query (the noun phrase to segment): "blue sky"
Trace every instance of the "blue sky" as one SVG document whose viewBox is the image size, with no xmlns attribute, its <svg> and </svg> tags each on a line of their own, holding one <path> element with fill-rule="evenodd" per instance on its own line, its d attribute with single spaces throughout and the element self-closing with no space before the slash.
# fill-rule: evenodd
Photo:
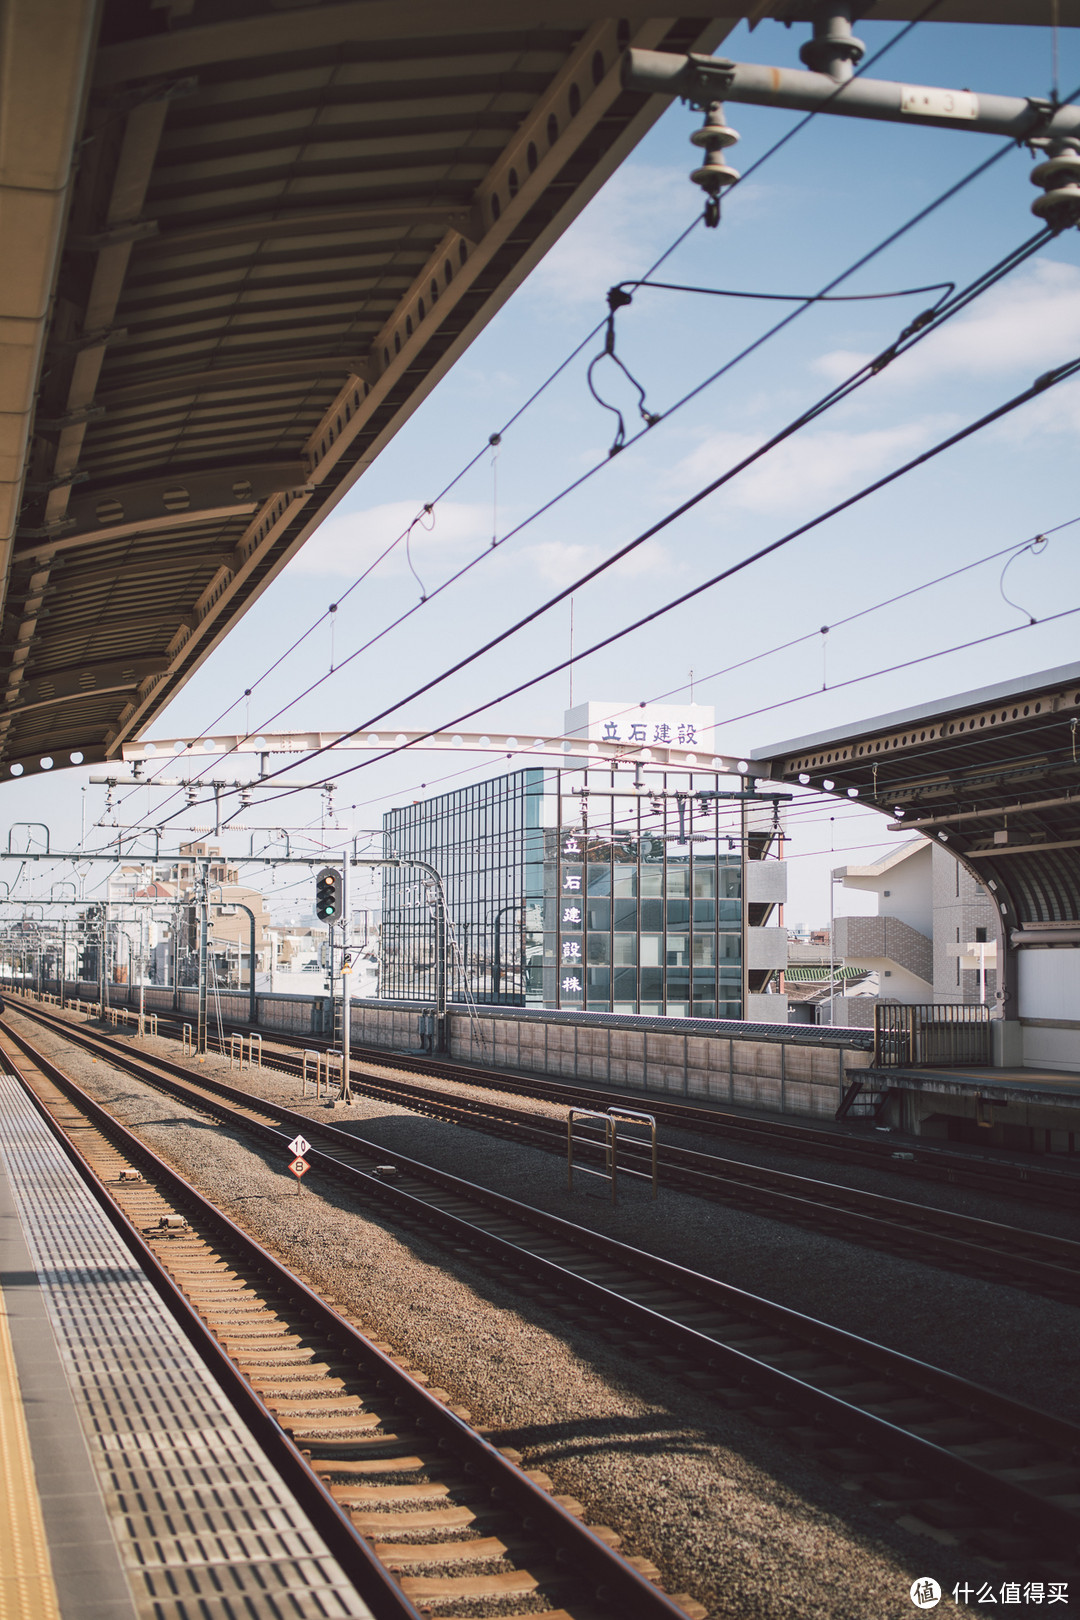
<svg viewBox="0 0 1080 1620">
<path fill-rule="evenodd" d="M 1080 515 L 1076 468 L 1080 386 L 1066 384 L 745 573 L 575 669 L 575 698 L 651 700 L 694 679 L 696 700 L 716 705 L 718 748 L 731 754 L 1074 660 L 1080 614 L 875 678 L 873 672 L 1080 605 L 1080 523 L 1010 565 L 1001 596 L 1002 559 L 843 627 L 838 620 Z M 631 539 L 889 343 L 933 295 L 817 307 L 619 456 L 606 460 L 615 419 L 589 397 L 584 375 L 598 338 L 520 420 L 435 512 L 431 532 L 413 531 L 410 559 L 427 592 L 592 465 L 605 463 L 587 485 L 479 562 L 468 576 L 275 721 L 275 728 L 358 726 Z M 401 545 L 333 617 L 275 675 L 241 696 L 297 631 L 322 613 L 603 316 L 608 285 L 638 275 L 698 212 L 692 111 L 674 105 L 155 728 L 157 736 L 202 735 L 231 700 L 222 729 L 253 729 L 421 596 Z M 575 646 L 581 648 L 802 522 L 1027 386 L 1040 372 L 1080 354 L 1080 236 L 1073 230 L 841 406 L 575 596 Z M 697 230 L 664 267 L 664 279 L 706 286 L 802 294 L 818 289 L 997 147 L 991 137 L 819 117 L 728 199 L 719 231 Z M 865 294 L 973 278 L 1034 233 L 1029 153 L 1017 151 L 839 289 Z M 646 389 L 649 409 L 664 411 L 776 320 L 782 306 L 642 290 L 618 317 L 618 352 Z M 1051 82 L 1050 30 L 922 24 L 873 71 L 882 78 L 1044 96 Z M 565 603 L 480 662 L 391 718 L 394 726 L 439 725 L 553 662 L 568 649 L 569 615 Z M 868 860 L 892 845 L 879 817 L 841 806 L 798 820 L 789 921 L 827 917 L 829 865 Z M 343 822 L 370 828 L 393 803 L 432 791 L 450 762 L 420 754 L 367 766 L 342 781 L 337 797 Z M 9 815 L 49 819 L 57 842 L 77 837 L 83 773 L 8 787 Z M 565 674 L 482 716 L 477 727 L 558 730 L 568 694 Z M 723 54 L 793 66 L 805 29 L 766 24 L 729 35 Z M 796 120 L 770 110 L 731 106 L 727 117 L 743 137 L 728 159 L 744 171 Z M 636 420 L 635 391 L 604 362 L 595 370 L 598 389 Z M 1062 30 L 1061 91 L 1080 87 L 1080 34 Z M 244 823 L 319 820 L 311 795 Z M 456 759 L 454 784 L 495 772 L 492 764 Z M 865 21 L 858 30 L 873 52 L 898 28 Z M 139 791 L 118 818 L 132 820 L 165 797 Z M 87 821 L 101 814 L 102 789 L 87 789 Z M 796 637 L 808 638 L 786 652 L 757 656 Z"/>
</svg>

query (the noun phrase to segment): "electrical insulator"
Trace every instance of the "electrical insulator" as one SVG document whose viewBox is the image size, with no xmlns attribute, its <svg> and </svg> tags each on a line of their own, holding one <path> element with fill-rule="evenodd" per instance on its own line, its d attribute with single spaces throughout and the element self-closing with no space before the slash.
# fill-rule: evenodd
<svg viewBox="0 0 1080 1620">
<path fill-rule="evenodd" d="M 188 805 L 194 805 L 198 799 L 198 788 L 196 783 L 189 781 L 185 787 Z"/>
<path fill-rule="evenodd" d="M 840 83 L 848 81 L 865 53 L 865 44 L 852 35 L 851 5 L 827 5 L 820 8 L 814 20 L 814 30 L 812 39 L 803 44 L 799 52 L 800 58 L 810 71 L 825 74 Z"/>
<path fill-rule="evenodd" d="M 252 795 L 250 787 L 245 786 L 241 790 L 240 796 L 241 806 L 246 808 L 250 806 L 252 801 Z"/>
<path fill-rule="evenodd" d="M 1048 139 L 1044 144 L 1050 156 L 1031 170 L 1031 182 L 1043 188 L 1045 194 L 1033 203 L 1031 211 L 1053 231 L 1058 232 L 1080 223 L 1080 143 L 1073 136 Z"/>
<path fill-rule="evenodd" d="M 706 192 L 705 224 L 710 227 L 718 226 L 720 217 L 720 195 L 723 189 L 736 183 L 740 177 L 739 172 L 724 163 L 721 155 L 724 149 L 737 143 L 739 139 L 738 133 L 724 123 L 724 109 L 722 103 L 714 102 L 706 109 L 704 126 L 692 133 L 690 138 L 693 145 L 704 148 L 706 155 L 703 165 L 691 172 L 690 179 Z"/>
</svg>

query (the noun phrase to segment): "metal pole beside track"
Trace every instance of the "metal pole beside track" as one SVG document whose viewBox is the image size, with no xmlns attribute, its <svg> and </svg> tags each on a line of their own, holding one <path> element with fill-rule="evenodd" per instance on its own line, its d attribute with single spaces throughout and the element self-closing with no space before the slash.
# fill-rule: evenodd
<svg viewBox="0 0 1080 1620">
<path fill-rule="evenodd" d="M 207 1050 L 207 992 L 208 970 L 208 900 L 209 860 L 203 860 L 201 875 L 201 893 L 199 897 L 199 970 L 197 1036 L 197 1054 L 204 1055 Z"/>
<path fill-rule="evenodd" d="M 341 988 L 342 1014 L 342 1057 L 341 1100 L 348 1105 L 352 1103 L 350 1070 L 351 1020 L 350 992 L 352 967 L 350 957 L 349 932 L 349 864 L 347 860 L 342 863 L 342 965 Z"/>
</svg>

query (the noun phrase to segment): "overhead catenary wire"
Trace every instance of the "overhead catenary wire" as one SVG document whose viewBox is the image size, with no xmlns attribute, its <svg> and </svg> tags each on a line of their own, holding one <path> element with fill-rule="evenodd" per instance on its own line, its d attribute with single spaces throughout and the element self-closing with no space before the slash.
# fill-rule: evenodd
<svg viewBox="0 0 1080 1620">
<path fill-rule="evenodd" d="M 511 625 L 442 672 L 339 737 L 338 743 L 374 726 L 400 708 L 428 692 L 494 649 L 614 566 L 741 473 L 878 374 L 888 364 L 929 335 L 1036 250 L 1049 234 L 1041 231 L 956 296 L 931 317 L 916 319 L 889 349 L 861 366 L 848 378 L 684 502 Z M 800 529 L 752 555 L 754 561 L 781 547 L 805 530 Z M 859 495 L 812 522 L 812 527 L 864 496 Z M 333 745 L 326 745 L 303 756 L 307 760 L 318 758 Z M 580 660 L 587 652 L 559 662 L 559 671 Z M 675 600 L 675 606 L 708 588 L 707 584 Z M 961 432 L 961 438 L 985 425 L 982 419 Z M 927 455 L 936 454 L 959 439 L 955 436 Z M 711 583 L 730 577 L 726 570 Z M 1030 396 L 1026 392 L 1016 400 L 1020 404 Z M 273 780 L 285 767 L 262 780 Z M 880 483 L 868 487 L 866 494 L 880 487 Z M 659 611 L 639 622 L 647 624 Z M 749 563 L 734 565 L 736 573 Z M 1006 404 L 1004 410 L 1016 409 L 1016 404 Z M 904 468 L 885 481 L 903 474 Z M 919 465 L 918 458 L 906 466 Z"/>
<path fill-rule="evenodd" d="M 1045 616 L 1040 620 L 1018 624 L 955 644 L 944 650 L 911 657 L 891 665 L 834 683 L 828 690 L 834 692 L 868 681 L 915 667 L 950 653 L 965 651 L 999 641 L 1040 625 L 1049 625 L 1080 614 L 1080 606 L 1074 606 Z M 715 724 L 732 724 L 783 708 L 820 695 L 820 689 L 815 687 L 805 692 L 735 715 L 728 716 Z"/>
<path fill-rule="evenodd" d="M 625 638 L 757 563 L 961 443 L 1067 379 L 1080 374 L 1080 356 L 1045 373 L 1024 390 L 832 506 L 679 595 L 605 637 L 575 657 L 577 662 Z M 564 659 L 440 725 L 424 731 L 421 737 L 394 747 L 335 774 L 337 780 L 400 753 L 440 731 L 449 730 L 565 670 L 570 660 Z M 667 527 L 718 487 L 723 478 L 714 481 L 645 531 L 645 539 Z M 308 789 L 287 788 L 274 795 L 271 802 Z M 515 626 L 502 633 L 485 650 L 509 638 L 519 628 Z M 341 735 L 340 743 L 368 727 L 363 725 Z M 326 753 L 332 745 L 308 752 L 307 760 Z M 269 783 L 289 766 L 262 779 Z M 440 684 L 445 675 L 427 685 Z M 1016 626 L 1014 632 L 1031 626 Z"/>
<path fill-rule="evenodd" d="M 1027 540 L 1009 545 L 861 609 L 833 621 L 831 625 L 806 632 L 758 653 L 752 654 L 705 676 L 695 676 L 693 682 L 683 683 L 645 700 L 655 704 L 712 681 L 815 639 L 825 631 L 835 631 L 879 611 L 897 604 L 936 586 L 948 582 L 1000 558 L 1007 557 L 1012 561 L 1032 549 L 1035 544 L 1080 522 L 1078 516 L 1040 531 Z M 641 704 L 634 704 L 609 717 L 615 719 L 632 714 Z M 713 730 L 721 722 L 713 722 Z"/>
<path fill-rule="evenodd" d="M 495 538 L 473 557 L 430 591 L 424 591 L 419 602 L 412 604 L 340 661 L 331 673 L 337 674 L 409 620 L 428 603 L 436 599 L 470 573 L 502 546 L 522 533 L 536 521 L 547 514 L 565 498 L 579 489 L 606 466 L 609 458 L 598 461 L 500 537 Z M 694 399 L 706 387 L 728 373 L 799 316 L 818 303 L 829 300 L 829 290 L 839 285 L 867 263 L 881 250 L 933 211 L 936 203 L 921 212 L 854 265 L 827 284 L 827 290 L 803 297 L 797 310 L 785 317 L 767 332 L 747 346 L 708 379 L 684 395 L 655 420 L 660 421 L 675 414 Z M 331 676 L 325 674 L 316 678 L 261 722 L 256 732 L 271 725 L 292 707 L 323 685 Z M 337 600 L 339 606 L 389 553 L 399 541 L 394 541 Z M 951 288 L 953 283 L 940 283 L 931 288 L 919 288 L 865 296 L 877 299 L 913 295 L 924 291 Z M 983 165 L 945 195 L 949 198 L 989 165 Z M 573 359 L 606 323 L 600 322 L 573 354 Z M 644 431 L 625 441 L 628 447 L 638 442 Z M 211 731 L 229 710 L 225 709 L 206 731 Z M 271 673 L 283 661 L 278 658 L 266 673 Z M 436 500 L 444 498 L 445 490 Z"/>
<path fill-rule="evenodd" d="M 1080 522 L 1079 516 L 1042 529 L 1039 535 L 997 550 L 912 587 L 859 609 L 834 621 L 830 629 L 837 630 L 1000 559 L 1006 555 L 1014 559 L 1030 548 L 1035 539 L 1046 539 Z M 695 684 L 699 686 L 796 647 L 816 637 L 821 631 L 812 630 L 726 666 L 704 677 L 695 676 Z M 351 808 L 364 808 L 401 795 L 439 785 L 489 767 L 490 761 L 482 760 L 463 768 L 426 782 L 378 796 Z M 688 689 L 685 683 L 645 700 L 652 703 L 662 702 Z M 610 717 L 615 718 L 637 712 L 641 705 L 634 704 Z M 803 701 L 800 697 L 786 700 L 790 702 Z M 721 722 L 714 722 L 714 731 Z M 602 764 L 593 768 L 603 769 Z"/>
<path fill-rule="evenodd" d="M 780 442 L 843 399 L 903 351 L 901 345 L 907 346 L 927 335 L 946 319 L 959 312 L 1041 247 L 1054 233 L 1042 230 L 969 287 L 934 311 L 933 318 L 912 323 L 893 347 L 864 365 L 784 429 L 729 471 L 728 477 L 734 477 Z M 704 387 L 724 374 L 812 304 L 819 295 L 787 316 L 760 339 L 748 346 L 704 383 L 687 394 L 664 414 L 670 415 L 694 398 Z M 595 465 L 506 533 L 497 544 L 501 547 L 550 510 L 567 495 L 578 488 L 605 464 L 606 460 Z M 639 539 L 590 570 L 538 611 L 542 612 L 569 596 L 618 561 L 643 541 Z M 368 639 L 340 662 L 338 670 L 343 669 L 414 615 L 423 604 L 413 604 L 383 629 Z M 497 548 L 489 545 L 427 595 L 426 601 L 431 601 L 467 574 Z M 322 676 L 313 681 L 262 723 L 264 728 L 321 685 L 328 677 Z M 827 285 L 834 288 L 871 257 L 876 249 Z M 357 731 L 374 725 L 392 710 L 387 710 L 353 729 Z M 626 441 L 628 446 L 638 441 L 648 428 Z M 394 706 L 399 707 L 419 694 L 414 692 Z M 886 240 L 893 241 L 909 227 L 904 227 Z M 936 207 L 936 203 L 915 218 L 923 218 Z M 989 166 L 985 164 L 970 174 L 969 179 Z M 965 183 L 949 189 L 952 196 Z M 1000 153 L 989 161 L 997 161 Z"/>
<path fill-rule="evenodd" d="M 812 302 L 821 300 L 831 288 L 861 267 L 886 247 L 924 218 L 943 202 L 948 200 L 991 165 L 987 164 L 980 166 L 941 197 L 867 255 L 855 266 L 808 302 L 805 307 L 811 307 Z M 591 330 L 513 414 L 499 431 L 500 439 L 578 356 L 605 324 L 602 319 Z M 920 13 L 862 63 L 855 76 L 865 72 L 904 39 L 923 20 L 937 8 L 942 0 L 931 0 Z M 789 131 L 760 157 L 742 177 L 743 182 L 765 164 L 818 115 L 821 109 L 815 109 L 801 120 L 794 130 Z M 289 657 L 323 621 L 325 613 L 315 621 L 245 690 L 244 697 L 250 697 L 251 692 Z M 336 606 L 340 605 L 409 534 L 413 524 L 386 547 L 378 556 L 339 597 Z M 660 268 L 693 232 L 701 222 L 699 215 L 691 222 L 668 247 L 645 273 L 641 279 L 642 284 Z M 709 379 L 663 414 L 669 415 L 693 398 L 711 381 L 724 374 L 774 334 L 768 333 Z M 424 510 L 429 511 L 448 495 L 460 480 L 483 458 L 486 446 L 479 449 L 465 465 L 444 487 L 431 503 L 426 504 Z M 607 462 L 599 462 L 582 477 L 576 480 L 550 502 L 541 507 L 526 523 L 550 510 L 551 506 L 578 487 L 597 472 Z M 470 565 L 459 571 L 434 592 L 427 594 L 418 606 L 422 605 L 465 574 L 496 547 L 490 545 Z M 212 731 L 241 699 L 236 699 L 213 720 L 204 732 Z M 415 607 L 387 626 L 384 635 L 396 628 L 417 609 Z M 801 307 L 777 326 L 778 331 L 804 311 Z M 291 703 L 298 701 L 322 682 L 317 682 L 292 699 Z M 501 544 L 521 531 L 525 524 L 521 524 L 502 538 Z M 267 726 L 285 710 L 279 709 L 276 714 L 261 722 L 262 727 Z M 373 641 L 356 651 L 367 650 Z M 994 158 L 1004 155 L 1006 148 Z M 842 90 L 840 85 L 837 94 Z"/>
<path fill-rule="evenodd" d="M 1024 623 L 901 661 L 897 664 L 871 671 L 837 684 L 832 690 L 838 690 L 911 668 L 992 642 L 1005 639 L 1033 628 L 1030 623 Z M 790 820 L 800 821 L 806 811 L 806 825 L 824 819 L 813 813 L 826 806 L 845 804 L 851 809 L 876 810 L 872 804 L 863 800 L 837 799 L 826 791 L 811 791 L 801 795 L 796 803 L 785 812 Z M 810 690 L 741 714 L 727 717 L 720 723 L 727 724 L 777 710 L 819 695 L 816 690 Z M 1080 606 L 1074 606 L 1042 619 L 1039 624 L 1048 624 L 1072 618 L 1080 614 Z M 600 760 L 590 765 L 580 765 L 569 768 L 580 771 L 606 772 L 617 762 Z M 913 784 L 901 778 L 889 782 L 890 795 Z M 686 774 L 676 762 L 664 768 L 667 775 Z M 363 762 L 340 773 L 343 777 L 377 760 Z M 483 763 L 454 774 L 466 774 L 470 771 L 485 768 Z M 956 747 L 974 746 L 979 739 L 972 739 L 965 743 L 957 743 Z M 277 798 L 288 796 L 298 790 L 290 789 L 277 794 Z M 625 791 L 627 797 L 633 797 L 635 790 L 628 786 Z M 914 755 L 905 754 L 907 761 L 919 757 L 917 750 Z M 399 753 L 406 749 L 391 749 L 387 753 Z M 1024 759 L 1022 755 L 1015 763 L 1023 764 Z M 642 797 L 647 799 L 648 793 L 644 789 Z M 688 789 L 689 796 L 693 797 L 693 789 Z"/>
</svg>

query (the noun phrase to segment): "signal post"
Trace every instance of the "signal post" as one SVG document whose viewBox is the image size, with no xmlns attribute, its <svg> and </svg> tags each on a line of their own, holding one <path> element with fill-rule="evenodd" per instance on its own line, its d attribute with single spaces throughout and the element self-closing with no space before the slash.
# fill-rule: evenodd
<svg viewBox="0 0 1080 1620">
<path fill-rule="evenodd" d="M 348 935 L 347 888 L 348 863 L 344 862 L 341 870 L 333 867 L 323 867 L 316 877 L 316 917 L 328 924 L 329 976 L 331 995 L 331 1023 L 333 1031 L 334 979 L 333 941 L 335 924 L 340 924 L 342 947 L 341 979 L 342 1027 L 342 1066 L 341 1099 L 348 1103 L 352 1102 L 349 1071 L 351 1038 L 350 1019 L 350 986 L 351 964 Z"/>
</svg>

